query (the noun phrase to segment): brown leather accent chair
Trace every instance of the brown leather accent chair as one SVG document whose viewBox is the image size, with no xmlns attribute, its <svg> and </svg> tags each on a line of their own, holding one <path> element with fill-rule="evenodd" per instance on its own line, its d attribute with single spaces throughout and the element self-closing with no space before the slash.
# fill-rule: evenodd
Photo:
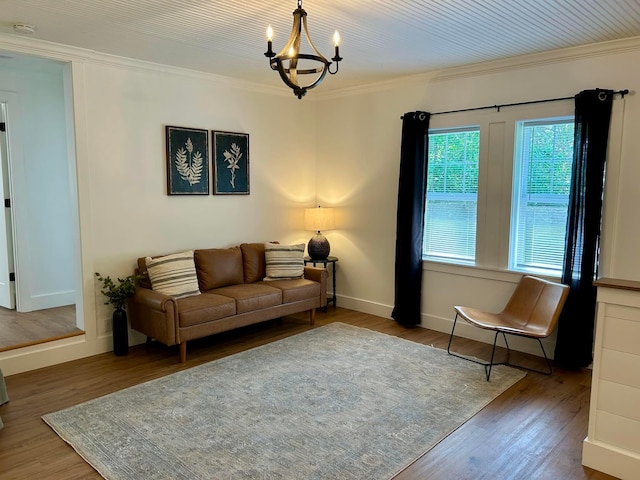
<svg viewBox="0 0 640 480">
<path fill-rule="evenodd" d="M 523 276 L 517 286 L 504 309 L 499 313 L 491 313 L 470 307 L 458 306 L 454 307 L 456 314 L 448 345 L 447 351 L 451 355 L 481 364 L 485 367 L 486 378 L 489 382 L 492 365 L 508 365 L 533 370 L 528 368 L 508 363 L 510 350 L 507 341 L 506 334 L 536 339 L 539 343 L 548 367 L 548 371 L 538 373 L 552 374 L 552 368 L 541 341 L 552 333 L 555 328 L 569 291 L 569 286 L 560 283 L 556 283 L 532 276 Z M 490 362 L 486 363 L 451 352 L 451 345 L 457 320 L 459 316 L 472 325 L 484 329 L 495 331 L 492 353 Z M 497 339 L 499 334 L 503 336 L 507 350 L 507 358 L 505 362 L 494 363 L 494 358 Z"/>
</svg>

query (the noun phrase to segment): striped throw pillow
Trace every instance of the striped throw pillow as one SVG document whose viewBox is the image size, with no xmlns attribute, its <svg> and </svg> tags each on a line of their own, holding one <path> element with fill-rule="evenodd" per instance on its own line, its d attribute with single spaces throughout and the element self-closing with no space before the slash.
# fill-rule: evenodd
<svg viewBox="0 0 640 480">
<path fill-rule="evenodd" d="M 302 278 L 304 274 L 304 264 L 303 259 L 305 244 L 290 245 L 286 245 L 271 243 L 265 243 L 265 250 L 266 276 L 264 280 L 268 281 L 273 280 L 283 279 Z"/>
<path fill-rule="evenodd" d="M 146 257 L 145 261 L 153 290 L 163 294 L 177 298 L 181 298 L 200 294 L 194 260 L 194 253 L 192 250 L 185 252 L 156 258 Z"/>
</svg>

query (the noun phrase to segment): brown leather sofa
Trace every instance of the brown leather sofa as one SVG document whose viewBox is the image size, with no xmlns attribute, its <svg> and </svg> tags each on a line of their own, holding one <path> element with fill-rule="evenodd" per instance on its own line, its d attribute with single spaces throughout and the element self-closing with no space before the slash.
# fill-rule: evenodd
<svg viewBox="0 0 640 480">
<path fill-rule="evenodd" d="M 326 291 L 327 273 L 325 269 L 304 266 L 304 278 L 269 281 L 262 281 L 266 275 L 265 248 L 263 243 L 247 243 L 231 248 L 194 250 L 194 257 L 199 287 L 201 294 L 178 299 L 160 293 L 151 289 L 151 283 L 146 275 L 128 303 L 129 319 L 132 328 L 168 346 L 179 344 L 180 362 L 185 363 L 187 341 L 300 312 L 309 311 L 310 325 L 314 323 L 316 308 L 326 306 Z M 145 256 L 138 259 L 137 273 L 145 275 L 146 270 Z"/>
</svg>

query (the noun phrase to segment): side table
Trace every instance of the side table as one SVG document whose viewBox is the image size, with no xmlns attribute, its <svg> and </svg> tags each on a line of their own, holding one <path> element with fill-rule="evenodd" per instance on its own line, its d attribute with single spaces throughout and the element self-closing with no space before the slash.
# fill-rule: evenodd
<svg viewBox="0 0 640 480">
<path fill-rule="evenodd" d="M 315 267 L 318 263 L 324 266 L 322 267 L 328 270 L 328 264 L 332 264 L 332 297 L 327 298 L 327 304 L 332 303 L 335 309 L 337 303 L 336 290 L 336 264 L 339 260 L 338 258 L 333 256 L 329 256 L 325 259 L 313 259 L 308 256 L 304 257 L 304 264 L 306 265 L 310 263 Z"/>
</svg>

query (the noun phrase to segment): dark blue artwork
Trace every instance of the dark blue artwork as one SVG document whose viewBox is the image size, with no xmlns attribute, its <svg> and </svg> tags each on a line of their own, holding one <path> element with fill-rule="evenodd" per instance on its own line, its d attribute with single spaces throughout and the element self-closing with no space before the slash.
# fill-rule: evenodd
<svg viewBox="0 0 640 480">
<path fill-rule="evenodd" d="M 206 130 L 167 126 L 166 131 L 167 155 L 167 195 L 209 195 L 209 172 L 208 131 Z"/>
<path fill-rule="evenodd" d="M 249 134 L 214 131 L 212 133 L 214 178 L 214 194 L 249 194 Z"/>
</svg>

